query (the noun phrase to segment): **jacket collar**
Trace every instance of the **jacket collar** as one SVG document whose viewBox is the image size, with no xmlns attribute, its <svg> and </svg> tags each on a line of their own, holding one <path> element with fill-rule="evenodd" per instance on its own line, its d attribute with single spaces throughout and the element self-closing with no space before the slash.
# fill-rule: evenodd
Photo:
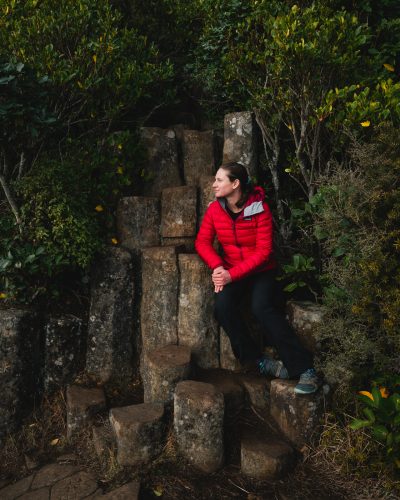
<svg viewBox="0 0 400 500">
<path fill-rule="evenodd" d="M 262 187 L 256 186 L 253 191 L 250 195 L 248 199 L 240 216 L 238 217 L 245 217 L 249 217 L 255 215 L 259 213 L 264 212 L 263 202 L 265 197 L 265 193 Z M 226 198 L 218 198 L 218 201 L 221 207 L 226 211 Z"/>
</svg>

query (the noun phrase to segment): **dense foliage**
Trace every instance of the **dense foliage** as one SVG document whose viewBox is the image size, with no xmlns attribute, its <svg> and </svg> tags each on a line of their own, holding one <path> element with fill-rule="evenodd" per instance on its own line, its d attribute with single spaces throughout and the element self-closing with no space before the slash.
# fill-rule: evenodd
<svg viewBox="0 0 400 500">
<path fill-rule="evenodd" d="M 113 213 L 120 194 L 140 191 L 142 154 L 137 136 L 138 125 L 161 110 L 189 103 L 211 123 L 220 124 L 225 111 L 249 109 L 254 111 L 262 140 L 261 180 L 266 183 L 279 230 L 283 277 L 288 292 L 310 289 L 311 296 L 325 306 L 326 314 L 319 336 L 323 349 L 316 362 L 345 402 L 353 399 L 354 390 L 381 376 L 388 380 L 400 367 L 399 225 L 400 211 L 398 130 L 400 123 L 400 6 L 397 0 L 355 2 L 351 0 L 148 0 L 65 0 L 0 0 L 0 260 L 0 298 L 28 302 L 49 294 L 59 295 L 67 285 L 77 293 L 97 252 L 115 242 Z"/>
</svg>

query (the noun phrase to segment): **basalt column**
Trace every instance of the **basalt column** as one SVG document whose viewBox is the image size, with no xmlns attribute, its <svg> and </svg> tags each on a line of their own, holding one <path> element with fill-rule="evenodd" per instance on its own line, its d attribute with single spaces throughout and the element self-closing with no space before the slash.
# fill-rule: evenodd
<svg viewBox="0 0 400 500">
<path fill-rule="evenodd" d="M 233 161 L 242 163 L 248 170 L 251 176 L 257 175 L 257 146 L 256 133 L 257 127 L 253 113 L 246 111 L 226 114 L 224 120 L 224 137 L 223 162 L 228 162 Z"/>
<path fill-rule="evenodd" d="M 219 366 L 218 351 L 218 328 L 213 314 L 214 296 L 211 278 L 211 272 L 196 254 L 180 254 L 179 259 L 180 280 L 179 295 L 178 324 L 178 332 L 179 344 L 191 347 L 194 360 L 201 368 L 213 368 Z"/>
<path fill-rule="evenodd" d="M 142 290 L 141 313 L 142 353 L 165 345 L 178 343 L 177 330 L 177 302 L 179 278 L 177 259 L 177 247 L 155 247 L 142 250 Z"/>
<path fill-rule="evenodd" d="M 105 255 L 97 264 L 92 276 L 92 287 L 88 331 L 88 343 L 86 363 L 86 371 L 99 382 L 105 383 L 111 380 L 126 380 L 132 375 L 133 369 L 132 359 L 133 355 L 132 342 L 134 333 L 133 320 L 133 301 L 134 297 L 132 263 L 132 259 L 130 253 L 122 248 L 110 247 Z"/>
</svg>

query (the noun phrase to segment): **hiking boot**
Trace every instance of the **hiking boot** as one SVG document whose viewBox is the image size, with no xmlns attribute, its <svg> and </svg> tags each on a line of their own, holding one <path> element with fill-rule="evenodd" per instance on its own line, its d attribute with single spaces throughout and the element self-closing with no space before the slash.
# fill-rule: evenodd
<svg viewBox="0 0 400 500">
<path fill-rule="evenodd" d="M 314 368 L 310 368 L 301 374 L 298 384 L 295 386 L 294 391 L 297 394 L 311 394 L 317 391 L 320 385 L 320 381 L 318 377 Z"/>
<path fill-rule="evenodd" d="M 272 359 L 264 355 L 263 355 L 258 362 L 258 368 L 259 372 L 263 375 L 270 375 L 274 377 L 274 378 L 287 379 L 290 377 L 282 361 Z"/>
</svg>

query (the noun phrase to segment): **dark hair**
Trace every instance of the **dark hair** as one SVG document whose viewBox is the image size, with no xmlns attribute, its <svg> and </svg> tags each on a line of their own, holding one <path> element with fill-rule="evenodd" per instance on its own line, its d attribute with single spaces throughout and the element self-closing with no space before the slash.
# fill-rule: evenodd
<svg viewBox="0 0 400 500">
<path fill-rule="evenodd" d="M 251 179 L 245 166 L 240 163 L 236 162 L 229 162 L 221 165 L 220 168 L 227 171 L 227 175 L 232 183 L 235 179 L 239 180 L 242 193 L 241 197 L 236 204 L 237 207 L 240 208 L 245 204 L 249 196 L 253 190 L 253 185 Z"/>
</svg>

